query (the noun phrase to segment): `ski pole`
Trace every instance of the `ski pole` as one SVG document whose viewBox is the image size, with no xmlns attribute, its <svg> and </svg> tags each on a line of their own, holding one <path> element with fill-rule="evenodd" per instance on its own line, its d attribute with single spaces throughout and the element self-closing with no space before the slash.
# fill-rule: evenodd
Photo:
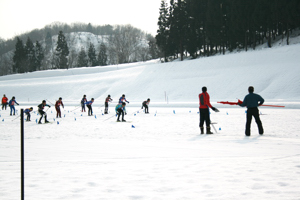
<svg viewBox="0 0 300 200">
<path fill-rule="evenodd" d="M 74 109 L 69 112 L 72 112 L 80 107 L 81 105 L 78 106 L 74 108 L 76 109 Z"/>
<path fill-rule="evenodd" d="M 104 120 L 103 121 L 103 122 L 108 120 L 109 119 L 113 118 L 111 117 L 116 117 L 116 115 L 114 115 Z"/>
<path fill-rule="evenodd" d="M 11 121 L 13 121 L 19 118 L 21 116 L 18 116 Z"/>
<path fill-rule="evenodd" d="M 50 101 L 47 99 L 45 100 L 47 101 L 54 106 L 56 104 L 54 104 Z"/>
</svg>

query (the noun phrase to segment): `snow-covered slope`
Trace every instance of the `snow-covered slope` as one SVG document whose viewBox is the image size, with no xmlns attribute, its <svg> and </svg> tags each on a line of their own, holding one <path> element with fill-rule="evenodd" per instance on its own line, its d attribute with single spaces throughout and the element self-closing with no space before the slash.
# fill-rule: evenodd
<svg viewBox="0 0 300 200">
<path fill-rule="evenodd" d="M 59 97 L 63 98 L 65 102 L 79 101 L 84 93 L 88 98 L 95 97 L 95 103 L 103 103 L 105 97 L 109 94 L 116 100 L 121 94 L 126 94 L 127 99 L 133 102 L 141 102 L 147 98 L 151 98 L 151 102 L 165 102 L 167 97 L 169 102 L 198 102 L 197 96 L 201 91 L 202 86 L 207 86 L 212 101 L 229 100 L 236 100 L 236 98 L 243 98 L 247 92 L 247 88 L 251 85 L 255 87 L 255 92 L 261 94 L 267 101 L 289 101 L 300 102 L 300 43 L 287 46 L 279 46 L 271 48 L 263 48 L 259 50 L 222 55 L 179 62 L 161 63 L 157 60 L 139 63 L 118 65 L 103 67 L 83 68 L 79 68 L 67 70 L 53 70 L 5 76 L 0 77 L 0 93 L 6 94 L 10 98 L 15 95 L 17 101 L 22 102 L 39 102 L 44 99 L 48 99 L 53 101 Z"/>
</svg>

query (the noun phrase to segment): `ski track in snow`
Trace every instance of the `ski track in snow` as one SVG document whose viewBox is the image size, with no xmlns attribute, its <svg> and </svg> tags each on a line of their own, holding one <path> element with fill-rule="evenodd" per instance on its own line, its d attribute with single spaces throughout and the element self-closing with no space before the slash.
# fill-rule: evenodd
<svg viewBox="0 0 300 200">
<path fill-rule="evenodd" d="M 109 107 L 112 114 L 102 115 L 103 107 L 94 106 L 94 116 L 90 117 L 85 113 L 81 113 L 77 108 L 73 113 L 75 106 L 66 106 L 62 114 L 62 119 L 55 119 L 55 112 L 53 107 L 48 110 L 48 119 L 55 123 L 39 125 L 34 121 L 40 117 L 33 112 L 31 122 L 25 122 L 25 189 L 26 199 L 160 199 L 298 199 L 300 195 L 299 189 L 300 183 L 300 166 L 299 161 L 300 153 L 300 132 L 296 125 L 300 118 L 300 109 L 280 109 L 260 108 L 261 116 L 266 135 L 258 136 L 256 124 L 253 119 L 251 137 L 244 137 L 245 117 L 245 108 L 221 108 L 219 113 L 211 113 L 211 120 L 219 123 L 214 125 L 219 132 L 213 135 L 199 135 L 199 116 L 197 108 L 168 108 L 154 107 L 150 106 L 150 114 L 146 115 L 142 111 L 138 113 L 139 107 L 127 107 L 128 113 L 124 118 L 132 123 L 116 123 L 113 114 L 113 106 Z M 0 138 L 0 195 L 2 200 L 18 199 L 20 192 L 20 123 L 19 119 L 12 121 L 15 117 L 9 116 L 8 111 L 1 111 Z"/>
</svg>

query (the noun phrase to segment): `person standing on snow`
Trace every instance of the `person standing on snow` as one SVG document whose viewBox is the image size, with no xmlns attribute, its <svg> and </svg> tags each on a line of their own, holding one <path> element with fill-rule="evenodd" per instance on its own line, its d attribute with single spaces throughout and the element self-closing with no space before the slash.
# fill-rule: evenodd
<svg viewBox="0 0 300 200">
<path fill-rule="evenodd" d="M 15 115 L 15 105 L 14 107 L 15 104 L 19 105 L 16 101 L 14 95 L 10 101 L 9 100 L 10 111 L 10 115 L 12 115 L 12 110 L 13 112 L 14 110 L 14 114 L 13 115 Z"/>
<path fill-rule="evenodd" d="M 126 100 L 125 95 L 124 93 L 120 98 L 119 101 L 120 106 L 123 102 L 125 102 L 129 103 L 130 102 Z"/>
<path fill-rule="evenodd" d="M 122 122 L 126 122 L 126 120 L 124 118 L 124 113 L 127 114 L 126 111 L 126 107 L 125 109 L 126 103 L 124 102 L 121 103 L 123 104 L 118 104 L 115 109 L 115 110 L 118 116 L 117 121 L 118 122 L 120 122 L 120 115 L 122 115 Z"/>
<path fill-rule="evenodd" d="M 4 93 L 1 103 L 2 103 L 2 109 L 3 111 L 5 107 L 5 111 L 7 107 L 8 102 L 7 104 L 8 100 L 8 99 Z"/>
<path fill-rule="evenodd" d="M 41 121 L 44 115 L 45 123 L 49 123 L 49 121 L 47 119 L 47 113 L 43 111 L 45 106 L 48 106 L 50 108 L 51 106 L 47 104 L 46 105 L 46 100 L 43 100 L 41 104 L 38 105 L 38 111 L 41 116 L 39 120 L 38 124 L 42 124 Z"/>
<path fill-rule="evenodd" d="M 63 101 L 62 103 L 62 99 L 61 96 L 57 102 L 56 100 L 55 107 L 55 108 L 57 112 L 56 118 L 60 117 L 61 119 L 61 113 L 60 106 L 61 104 L 64 109 Z"/>
<path fill-rule="evenodd" d="M 247 108 L 247 117 L 245 134 L 246 136 L 250 136 L 250 130 L 251 126 L 252 116 L 254 117 L 258 127 L 259 133 L 261 135 L 263 135 L 264 132 L 261 120 L 260 121 L 258 106 L 260 106 L 264 103 L 264 99 L 259 95 L 254 93 L 254 87 L 252 86 L 251 85 L 248 89 L 249 94 L 245 96 L 245 97 L 242 103 L 239 100 L 238 104 L 239 106 L 244 107 L 246 106 Z"/>
<path fill-rule="evenodd" d="M 86 101 L 87 103 L 86 95 L 83 95 L 83 97 L 81 101 L 82 112 L 86 112 L 85 107 Z"/>
<path fill-rule="evenodd" d="M 210 119 L 209 108 L 216 112 L 219 112 L 219 110 L 211 105 L 210 102 L 210 97 L 208 93 L 207 94 L 207 89 L 204 85 L 204 87 L 202 87 L 202 92 L 203 93 L 199 94 L 199 101 L 200 107 L 199 105 L 200 121 L 199 125 L 200 129 L 200 133 L 203 134 L 204 134 L 204 126 L 203 128 L 204 122 L 206 122 L 206 133 L 209 134 L 213 134 L 210 130 L 210 123 L 211 123 Z"/>
<path fill-rule="evenodd" d="M 30 108 L 26 108 L 24 111 L 24 112 L 27 116 L 26 122 L 27 121 L 32 121 L 30 120 L 31 116 L 30 113 L 33 109 L 31 106 Z"/>
<path fill-rule="evenodd" d="M 108 108 L 109 102 L 110 102 L 114 99 L 111 99 L 111 97 L 109 94 L 105 100 L 105 110 L 104 114 L 108 114 Z"/>
<path fill-rule="evenodd" d="M 93 101 L 94 103 L 94 98 L 91 98 L 91 101 L 87 101 L 85 104 L 87 105 L 88 109 L 88 116 L 92 116 L 93 115 L 92 106 Z"/>
<path fill-rule="evenodd" d="M 150 102 L 150 98 L 147 99 L 147 100 L 142 103 L 142 105 L 141 109 L 143 109 L 145 106 L 145 114 L 146 114 L 150 113 L 148 111 L 148 106 Z"/>
</svg>

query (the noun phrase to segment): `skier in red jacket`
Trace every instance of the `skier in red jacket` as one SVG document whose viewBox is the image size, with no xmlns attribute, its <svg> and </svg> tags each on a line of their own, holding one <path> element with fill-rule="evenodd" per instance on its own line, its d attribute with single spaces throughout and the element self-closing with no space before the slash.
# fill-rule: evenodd
<svg viewBox="0 0 300 200">
<path fill-rule="evenodd" d="M 210 102 L 210 97 L 208 93 L 207 94 L 207 89 L 206 87 L 202 87 L 202 92 L 203 93 L 199 94 L 199 101 L 200 107 L 199 105 L 200 121 L 199 125 L 200 129 L 200 133 L 203 134 L 204 134 L 204 129 L 203 124 L 204 126 L 204 121 L 206 122 L 206 126 L 207 134 L 213 134 L 210 130 L 210 121 L 209 108 L 210 108 L 216 112 L 219 112 L 219 110 L 211 105 Z"/>
<path fill-rule="evenodd" d="M 8 99 L 4 93 L 2 100 L 2 109 L 3 111 L 5 107 L 5 111 L 6 110 L 8 102 Z"/>
<path fill-rule="evenodd" d="M 61 96 L 57 102 L 56 100 L 55 107 L 55 108 L 57 112 L 56 118 L 60 117 L 61 119 L 61 113 L 60 106 L 61 104 L 64 109 L 63 101 L 62 103 L 62 99 Z"/>
</svg>

